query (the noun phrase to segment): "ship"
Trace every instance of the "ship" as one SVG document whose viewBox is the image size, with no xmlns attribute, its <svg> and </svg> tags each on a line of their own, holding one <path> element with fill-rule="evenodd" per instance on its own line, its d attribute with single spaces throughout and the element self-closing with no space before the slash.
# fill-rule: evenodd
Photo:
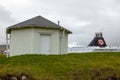
<svg viewBox="0 0 120 80">
<path fill-rule="evenodd" d="M 89 46 L 82 47 L 78 45 L 71 47 L 68 48 L 68 52 L 70 53 L 73 52 L 71 53 L 76 52 L 80 53 L 83 52 L 81 53 L 86 52 L 120 52 L 120 47 L 114 46 L 109 46 L 107 45 L 102 33 L 103 32 L 97 32 L 96 31 L 95 36 L 92 41 L 87 45 Z"/>
</svg>

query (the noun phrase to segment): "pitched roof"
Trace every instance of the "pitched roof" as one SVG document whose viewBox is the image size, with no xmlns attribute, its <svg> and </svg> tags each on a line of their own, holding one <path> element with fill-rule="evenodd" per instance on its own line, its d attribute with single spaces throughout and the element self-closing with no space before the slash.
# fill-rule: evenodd
<svg viewBox="0 0 120 80">
<path fill-rule="evenodd" d="M 41 16 L 37 16 L 37 17 L 32 18 L 28 20 L 22 22 L 11 26 L 7 28 L 7 33 L 10 33 L 12 29 L 22 28 L 29 27 L 36 27 L 49 28 L 63 29 L 65 29 L 68 33 L 72 33 L 72 32 L 64 28 L 63 27 L 56 24 L 48 20 Z"/>
</svg>

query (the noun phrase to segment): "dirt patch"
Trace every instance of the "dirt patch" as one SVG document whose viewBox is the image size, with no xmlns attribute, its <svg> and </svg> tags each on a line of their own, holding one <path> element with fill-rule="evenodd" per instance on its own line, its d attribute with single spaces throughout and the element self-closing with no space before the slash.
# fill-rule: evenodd
<svg viewBox="0 0 120 80">
<path fill-rule="evenodd" d="M 120 73 L 119 73 L 115 70 L 111 68 L 107 67 L 105 68 L 97 69 L 83 70 L 78 70 L 74 72 L 70 73 L 72 74 L 69 73 L 66 75 L 68 80 L 120 80 Z"/>
</svg>

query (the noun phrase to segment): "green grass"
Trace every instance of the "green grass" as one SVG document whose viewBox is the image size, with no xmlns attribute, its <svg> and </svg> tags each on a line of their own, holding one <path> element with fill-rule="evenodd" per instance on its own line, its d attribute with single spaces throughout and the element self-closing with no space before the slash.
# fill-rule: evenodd
<svg viewBox="0 0 120 80">
<path fill-rule="evenodd" d="M 113 77 L 115 76 L 119 80 L 118 78 L 120 77 L 120 53 L 118 52 L 114 53 L 116 52 L 109 53 L 111 52 L 103 52 L 101 53 L 80 53 L 82 54 L 75 53 L 60 55 L 24 55 L 11 57 L 7 58 L 4 56 L 0 55 L 0 74 L 4 75 L 9 73 L 10 74 L 14 74 L 27 73 L 32 76 L 38 80 L 104 80 L 109 77 Z"/>
</svg>

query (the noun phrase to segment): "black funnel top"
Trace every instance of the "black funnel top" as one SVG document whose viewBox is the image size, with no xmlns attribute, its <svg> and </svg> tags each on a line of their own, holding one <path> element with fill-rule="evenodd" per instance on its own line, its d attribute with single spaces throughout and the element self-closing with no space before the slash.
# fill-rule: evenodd
<svg viewBox="0 0 120 80">
<path fill-rule="evenodd" d="M 95 33 L 96 36 L 95 37 L 90 43 L 88 46 L 94 46 L 103 47 L 107 46 L 105 41 L 103 37 L 102 38 L 102 33 L 100 31 L 99 33 Z"/>
</svg>

